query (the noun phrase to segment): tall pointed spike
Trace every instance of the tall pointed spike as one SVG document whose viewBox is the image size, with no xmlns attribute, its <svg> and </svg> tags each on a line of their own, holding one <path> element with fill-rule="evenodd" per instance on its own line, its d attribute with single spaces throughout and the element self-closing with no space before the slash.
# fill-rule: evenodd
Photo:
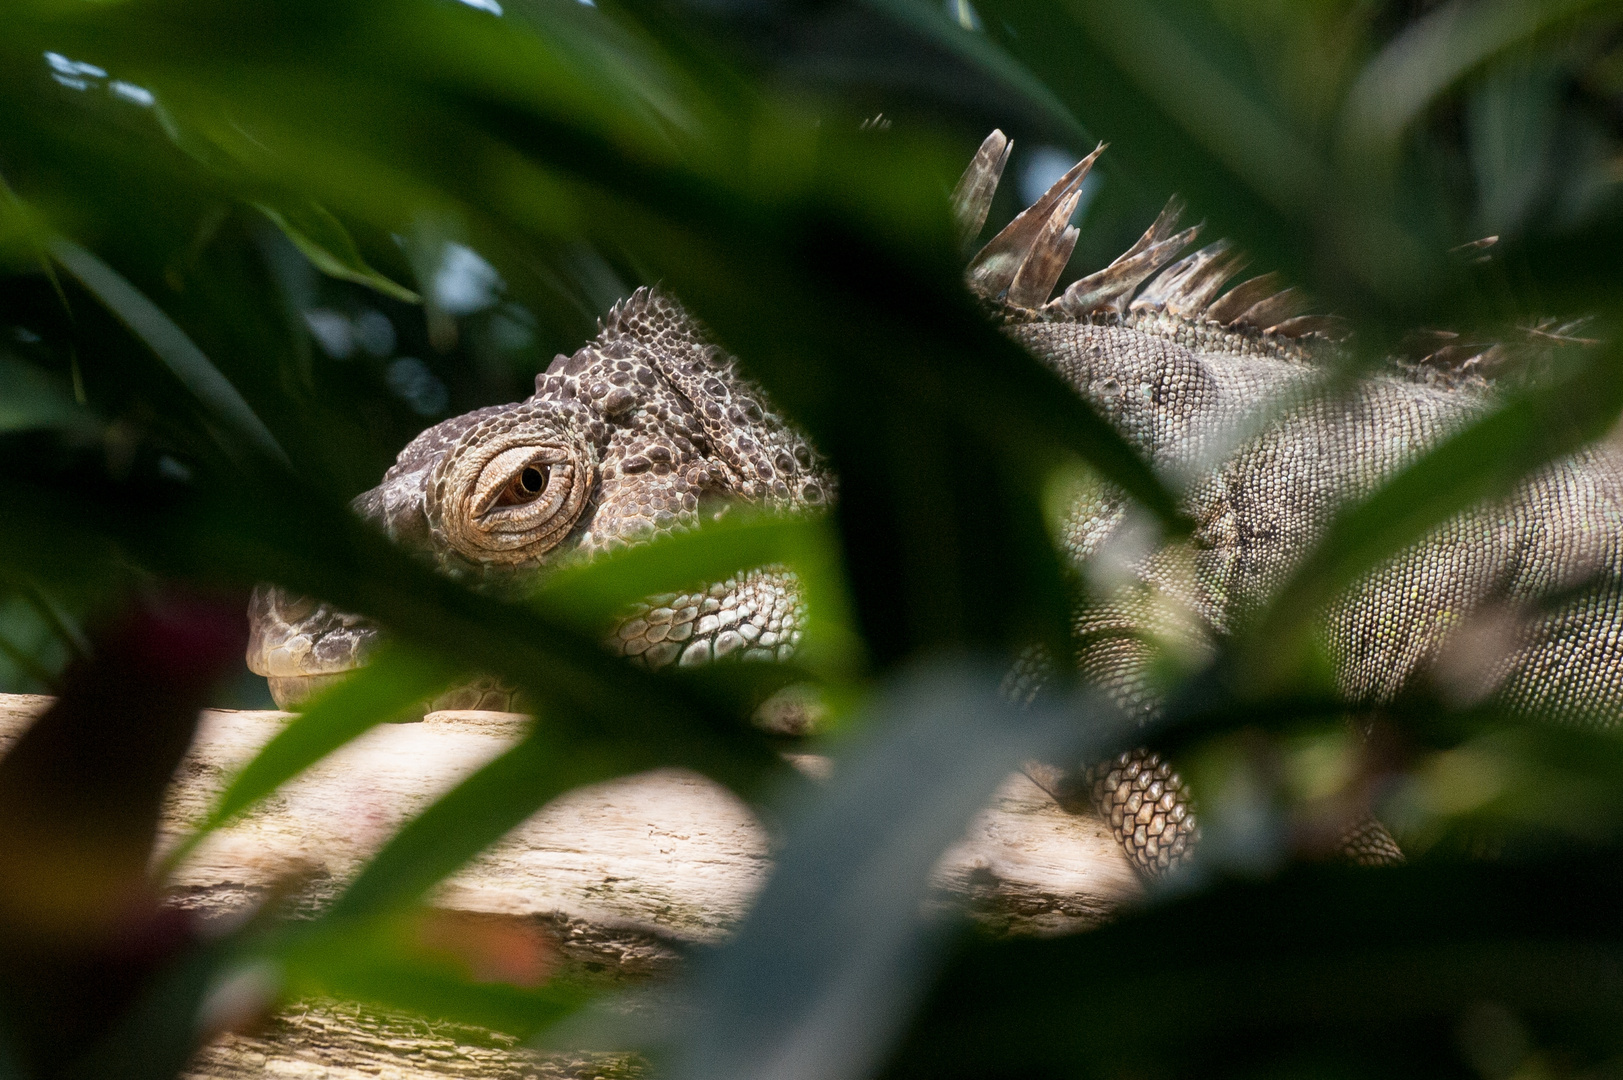
<svg viewBox="0 0 1623 1080">
<path fill-rule="evenodd" d="M 1070 317 L 1081 318 L 1097 311 L 1113 310 L 1119 313 L 1124 311 L 1133 293 L 1144 280 L 1177 257 L 1198 233 L 1198 226 L 1171 236 L 1132 255 L 1119 258 L 1106 268 L 1072 283 L 1049 307 L 1056 306 Z"/>
<path fill-rule="evenodd" d="M 1221 240 L 1206 249 L 1214 254 L 1210 259 L 1194 268 L 1181 279 L 1175 292 L 1166 298 L 1165 306 L 1169 313 L 1190 318 L 1201 317 L 1222 288 L 1243 266 L 1246 261 L 1244 254 L 1233 250 L 1228 241 Z"/>
<path fill-rule="evenodd" d="M 1042 196 L 1015 219 L 981 249 L 968 268 L 967 277 L 972 290 L 985 297 L 996 298 L 1004 294 L 1048 227 L 1049 221 L 1058 205 L 1078 190 L 1097 157 L 1106 147 L 1102 142 L 1094 151 L 1070 169 Z"/>
<path fill-rule="evenodd" d="M 1305 299 L 1295 287 L 1290 287 L 1258 302 L 1241 315 L 1236 321 L 1241 324 L 1265 328 L 1271 328 L 1300 314 L 1306 305 Z"/>
<path fill-rule="evenodd" d="M 1013 142 L 999 129 L 994 129 L 987 137 L 951 193 L 950 202 L 961 248 L 969 248 L 984 226 L 999 182 L 1012 150 Z"/>
<path fill-rule="evenodd" d="M 1185 209 L 1184 202 L 1176 195 L 1172 195 L 1151 226 L 1133 245 L 1110 264 L 1114 266 L 1136 257 L 1154 245 L 1163 242 L 1173 235 L 1178 221 Z"/>
<path fill-rule="evenodd" d="M 1068 224 L 1080 200 L 1080 191 L 1074 191 L 1056 207 L 1044 231 L 1033 244 L 1032 250 L 1010 284 L 1006 298 L 1010 304 L 1035 309 L 1048 299 L 1065 268 L 1079 238 L 1079 231 Z"/>
<path fill-rule="evenodd" d="M 1165 310 L 1169 301 L 1178 297 L 1185 282 L 1197 276 L 1213 261 L 1226 253 L 1230 247 L 1227 241 L 1219 240 L 1184 258 L 1166 269 L 1147 285 L 1143 291 L 1130 305 L 1132 310 Z"/>
<path fill-rule="evenodd" d="M 1148 308 L 1159 308 L 1166 292 L 1176 285 L 1176 281 L 1191 269 L 1200 253 L 1196 252 L 1186 256 L 1168 266 L 1158 274 L 1130 304 L 1131 310 L 1140 310 Z"/>
<path fill-rule="evenodd" d="M 1231 325 L 1248 309 L 1256 303 L 1279 291 L 1282 286 L 1282 277 L 1276 272 L 1270 272 L 1247 280 L 1236 286 L 1210 305 L 1206 312 L 1206 318 L 1224 325 Z"/>
<path fill-rule="evenodd" d="M 1170 238 L 1178 232 L 1178 223 L 1188 207 L 1181 197 L 1175 194 L 1169 198 L 1146 234 L 1151 244 L 1158 243 Z M 1144 245 L 1144 238 L 1140 238 L 1139 245 Z"/>
</svg>

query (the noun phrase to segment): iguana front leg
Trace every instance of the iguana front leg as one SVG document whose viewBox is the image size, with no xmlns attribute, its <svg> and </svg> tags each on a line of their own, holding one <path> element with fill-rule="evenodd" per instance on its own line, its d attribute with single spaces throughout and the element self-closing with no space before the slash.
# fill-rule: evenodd
<svg viewBox="0 0 1623 1080">
<path fill-rule="evenodd" d="M 1170 763 L 1153 751 L 1141 747 L 1083 771 L 1077 781 L 1059 783 L 1056 798 L 1069 808 L 1080 810 L 1083 799 L 1105 822 L 1138 872 L 1152 879 L 1176 870 L 1194 855 L 1202 835 L 1191 789 Z M 1389 832 L 1375 817 L 1367 815 L 1347 827 L 1337 841 L 1334 854 L 1359 866 L 1372 867 L 1403 863 L 1403 852 Z"/>
<path fill-rule="evenodd" d="M 1338 843 L 1343 857 L 1359 866 L 1374 867 L 1399 864 L 1406 861 L 1401 849 L 1384 825 L 1372 816 L 1367 816 L 1345 830 Z"/>
<path fill-rule="evenodd" d="M 1192 789 L 1167 759 L 1145 746 L 1084 768 L 1066 771 L 1033 763 L 1024 772 L 1070 813 L 1096 812 L 1107 825 L 1130 862 L 1147 879 L 1174 872 L 1193 857 L 1202 836 Z M 1153 711 L 1154 692 L 1142 674 L 1152 654 L 1141 639 L 1101 636 L 1082 652 L 1078 665 L 1084 676 L 1109 689 L 1124 708 Z M 1367 814 L 1346 828 L 1332 848 L 1332 853 L 1362 867 L 1402 863 L 1402 851 L 1383 824 Z M 1034 648 L 1022 653 L 1004 681 L 1004 692 L 1016 702 L 1029 703 L 1053 674 L 1052 661 L 1044 649 Z"/>
<path fill-rule="evenodd" d="M 1157 753 L 1142 747 L 1090 768 L 1066 771 L 1032 761 L 1023 768 L 1028 778 L 1053 797 L 1061 808 L 1072 814 L 1096 813 L 1110 829 L 1126 858 L 1142 876 L 1153 879 L 1176 870 L 1192 857 L 1200 840 L 1200 829 L 1189 787 Z"/>
</svg>

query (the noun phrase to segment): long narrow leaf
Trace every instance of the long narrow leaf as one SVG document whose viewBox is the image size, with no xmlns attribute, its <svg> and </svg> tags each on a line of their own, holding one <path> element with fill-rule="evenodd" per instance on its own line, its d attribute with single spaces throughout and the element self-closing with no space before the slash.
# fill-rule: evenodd
<svg viewBox="0 0 1623 1080">
<path fill-rule="evenodd" d="M 1364 163 L 1390 167 L 1407 130 L 1451 86 L 1476 67 L 1592 9 L 1605 6 L 1601 0 L 1453 0 L 1432 10 L 1391 41 L 1366 65 L 1347 96 L 1341 123 L 1341 150 Z"/>
<path fill-rule="evenodd" d="M 997 670 L 972 663 L 921 668 L 906 674 L 873 705 L 885 722 L 876 737 L 840 763 L 833 788 L 798 814 L 772 879 L 739 933 L 694 975 L 696 1014 L 678 1035 L 674 1066 L 678 1077 L 712 1080 L 765 1076 L 794 1080 L 833 1080 L 867 1075 L 914 1004 L 920 985 L 936 965 L 945 924 L 922 913 L 932 866 L 1013 769 L 1030 757 L 1056 757 L 1087 743 L 1089 751 L 1130 723 L 1096 700 L 1066 708 L 1047 701 L 1022 714 L 1000 697 Z"/>
<path fill-rule="evenodd" d="M 1469 1017 L 1485 1007 L 1519 1017 L 1560 1045 L 1604 1061 L 1623 1049 L 1623 948 L 1616 915 L 1623 891 L 1613 851 L 1596 852 L 1580 860 L 1543 859 L 1530 864 L 1438 865 L 1408 869 L 1299 871 L 1269 882 L 1231 882 L 1204 895 L 1155 909 L 1094 932 L 1057 940 L 978 944 L 964 953 L 944 976 L 886 1076 L 943 1078 L 988 1076 L 1237 1075 L 1467 1076 L 1474 1049 Z"/>
<path fill-rule="evenodd" d="M 849 650 L 851 629 L 839 567 L 835 566 L 837 540 L 826 518 L 738 515 L 598 557 L 588 564 L 564 569 L 547 578 L 534 600 L 590 632 L 604 632 L 623 611 L 626 600 L 723 580 L 737 572 L 782 563 L 797 573 L 810 614 L 810 649 L 816 650 L 818 638 L 838 652 Z"/>
<path fill-rule="evenodd" d="M 562 737 L 544 720 L 520 743 L 480 769 L 411 821 L 373 858 L 324 916 L 333 922 L 378 916 L 420 899 L 427 890 L 511 830 L 553 798 L 578 785 L 606 779 L 653 763 L 624 748 L 583 745 Z"/>
<path fill-rule="evenodd" d="M 254 205 L 280 229 L 317 269 L 330 276 L 364 285 L 390 298 L 410 303 L 421 302 L 417 294 L 393 281 L 365 262 L 346 228 L 320 204 L 311 203 L 276 206 L 262 201 Z"/>
<path fill-rule="evenodd" d="M 316 699 L 255 755 L 231 781 L 204 822 L 167 859 L 172 866 L 206 836 L 244 812 L 288 780 L 378 724 L 397 717 L 450 683 L 456 672 L 430 656 L 395 646 L 381 648 L 367 665 Z"/>
<path fill-rule="evenodd" d="M 58 237 L 50 245 L 51 255 L 133 332 L 208 409 L 240 440 L 242 446 L 278 463 L 287 464 L 288 460 L 281 446 L 242 396 L 178 325 L 120 274 L 94 254 L 66 238 Z"/>
</svg>

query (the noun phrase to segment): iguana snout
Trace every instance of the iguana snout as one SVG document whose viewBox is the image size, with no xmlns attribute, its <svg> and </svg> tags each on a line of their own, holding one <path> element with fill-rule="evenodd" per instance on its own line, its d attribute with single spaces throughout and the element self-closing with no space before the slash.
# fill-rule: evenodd
<svg viewBox="0 0 1623 1080">
<path fill-rule="evenodd" d="M 381 639 L 381 631 L 374 622 L 268 584 L 254 589 L 249 606 L 250 637 L 247 656 L 249 669 L 266 677 L 272 697 L 280 708 L 294 708 L 365 664 Z M 489 676 L 450 689 L 422 704 L 423 711 L 475 709 L 512 712 L 518 708 L 514 689 Z"/>
</svg>

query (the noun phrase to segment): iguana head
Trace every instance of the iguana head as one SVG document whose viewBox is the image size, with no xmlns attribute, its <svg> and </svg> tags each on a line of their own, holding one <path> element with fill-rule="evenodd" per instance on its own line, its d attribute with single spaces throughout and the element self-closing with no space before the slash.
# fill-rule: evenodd
<svg viewBox="0 0 1623 1080">
<path fill-rule="evenodd" d="M 432 561 L 442 571 L 482 588 L 500 589 L 542 567 L 583 558 L 695 525 L 740 503 L 786 512 L 823 506 L 833 497 L 833 479 L 812 447 L 680 305 L 657 289 L 641 289 L 610 311 L 595 339 L 570 356 L 559 355 L 536 380 L 535 394 L 519 403 L 483 408 L 432 426 L 407 445 L 378 486 L 360 495 L 352 505 L 398 543 Z M 798 638 L 799 602 L 791 574 L 766 568 L 683 596 L 663 597 L 622 624 L 613 641 L 620 651 L 655 666 L 751 653 L 785 654 Z M 291 704 L 364 662 L 379 633 L 368 620 L 262 585 L 251 600 L 248 666 L 268 679 L 278 704 Z M 506 708 L 509 692 L 487 681 L 456 691 L 436 707 Z"/>
</svg>

